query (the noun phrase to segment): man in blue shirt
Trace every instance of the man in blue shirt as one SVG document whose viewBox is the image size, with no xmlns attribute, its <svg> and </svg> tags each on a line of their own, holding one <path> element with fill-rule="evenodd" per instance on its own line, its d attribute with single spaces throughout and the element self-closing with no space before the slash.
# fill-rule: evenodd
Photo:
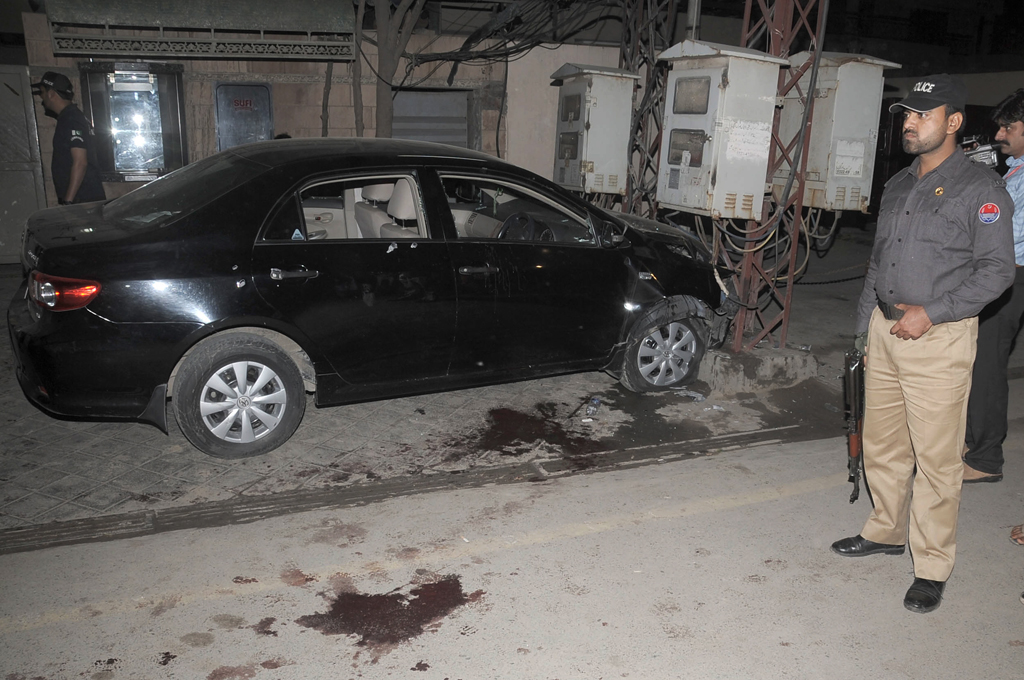
<svg viewBox="0 0 1024 680">
<path fill-rule="evenodd" d="M 1007 409 L 1008 399 L 1007 366 L 1011 347 L 1020 328 L 1024 305 L 1024 185 L 1024 89 L 1019 89 L 995 107 L 992 117 L 999 127 L 993 146 L 1008 156 L 1008 171 L 1004 176 L 1006 187 L 1014 203 L 1013 229 L 1016 272 L 1013 285 L 980 313 L 976 357 L 969 400 L 963 483 L 997 482 L 1002 479 L 1003 454 L 1002 445 L 1007 435 Z"/>
</svg>

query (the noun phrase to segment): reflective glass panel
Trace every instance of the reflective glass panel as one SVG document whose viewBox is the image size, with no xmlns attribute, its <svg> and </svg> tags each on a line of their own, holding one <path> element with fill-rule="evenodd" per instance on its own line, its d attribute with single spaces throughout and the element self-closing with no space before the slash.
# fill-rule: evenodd
<svg viewBox="0 0 1024 680">
<path fill-rule="evenodd" d="M 114 161 L 116 171 L 134 171 L 159 170 L 164 168 L 164 155 L 159 96 L 157 88 L 149 73 L 113 73 L 108 76 L 110 80 L 110 106 L 111 128 L 114 145 Z"/>
</svg>

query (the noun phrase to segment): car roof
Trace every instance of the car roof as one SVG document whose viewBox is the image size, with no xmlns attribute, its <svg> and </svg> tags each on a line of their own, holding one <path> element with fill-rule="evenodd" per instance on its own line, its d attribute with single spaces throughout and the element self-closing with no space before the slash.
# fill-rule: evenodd
<svg viewBox="0 0 1024 680">
<path fill-rule="evenodd" d="M 230 153 L 271 167 L 298 161 L 342 156 L 365 157 L 381 164 L 401 164 L 401 159 L 410 157 L 443 158 L 481 162 L 494 166 L 509 167 L 507 163 L 484 153 L 463 148 L 428 142 L 382 138 L 295 138 L 258 142 L 231 148 Z"/>
</svg>

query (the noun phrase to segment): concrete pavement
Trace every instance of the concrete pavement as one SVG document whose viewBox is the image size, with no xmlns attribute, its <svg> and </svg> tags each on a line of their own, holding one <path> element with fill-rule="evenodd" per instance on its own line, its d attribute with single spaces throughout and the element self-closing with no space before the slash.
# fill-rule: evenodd
<svg viewBox="0 0 1024 680">
<path fill-rule="evenodd" d="M 169 436 L 146 424 L 77 422 L 53 419 L 29 404 L 16 383 L 11 348 L 3 342 L 0 353 L 0 552 L 125 533 L 110 528 L 155 527 L 159 522 L 154 514 L 174 510 L 178 519 L 192 513 L 196 522 L 235 521 L 255 506 L 266 507 L 268 496 L 290 495 L 276 506 L 331 504 L 377 494 L 376 483 L 397 478 L 449 477 L 473 471 L 510 470 L 529 461 L 555 467 L 597 465 L 609 451 L 655 456 L 658 445 L 689 443 L 687 450 L 715 450 L 726 445 L 719 438 L 788 427 L 796 438 L 836 435 L 842 425 L 840 397 L 818 381 L 790 391 L 784 378 L 741 380 L 730 391 L 713 393 L 707 384 L 695 385 L 693 391 L 641 396 L 629 393 L 606 374 L 592 373 L 324 409 L 308 406 L 304 422 L 290 442 L 270 454 L 247 460 L 220 460 L 195 451 L 172 422 Z M 785 353 L 789 383 L 815 374 L 815 359 L 808 351 L 782 353 L 767 349 L 768 363 Z M 19 281 L 17 267 L 7 266 L 0 273 L 0 297 L 12 297 Z M 582 407 L 594 397 L 601 399 L 600 412 L 590 419 Z M 706 365 L 718 373 L 726 357 Z"/>
</svg>

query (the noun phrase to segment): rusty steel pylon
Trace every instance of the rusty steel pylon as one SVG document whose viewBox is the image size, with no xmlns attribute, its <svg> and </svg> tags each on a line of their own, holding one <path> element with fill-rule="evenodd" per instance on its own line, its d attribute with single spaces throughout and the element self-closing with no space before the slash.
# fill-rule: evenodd
<svg viewBox="0 0 1024 680">
<path fill-rule="evenodd" d="M 621 0 L 623 9 L 622 39 L 620 49 L 620 68 L 639 74 L 644 85 L 638 93 L 639 100 L 634 103 L 630 132 L 630 168 L 623 211 L 635 215 L 654 218 L 657 211 L 656 195 L 664 104 L 668 69 L 664 62 L 658 64 L 657 55 L 672 44 L 676 29 L 677 5 L 676 0 Z"/>
<path fill-rule="evenodd" d="M 779 138 L 781 108 L 777 106 L 773 122 L 766 184 L 774 187 L 773 178 L 785 164 L 793 173 L 787 190 L 766 195 L 761 222 L 747 221 L 740 242 L 756 245 L 744 248 L 738 263 L 727 257 L 723 235 L 732 225 L 715 222 L 713 251 L 722 255 L 722 261 L 736 270 L 735 284 L 741 306 L 734 322 L 732 351 L 749 350 L 776 331 L 779 348 L 786 344 L 800 236 L 803 226 L 804 177 L 808 148 L 799 132 L 791 139 Z M 656 194 L 668 67 L 656 57 L 675 41 L 678 4 L 675 0 L 621 0 L 624 15 L 619 66 L 639 74 L 644 84 L 635 103 L 631 126 L 630 169 L 623 212 L 654 218 L 659 206 Z M 808 61 L 780 71 L 777 89 L 779 102 L 796 87 L 806 112 L 803 139 L 809 138 L 812 119 L 813 93 L 800 91 L 798 82 L 820 57 L 829 0 L 746 0 L 740 45 L 784 58 L 804 49 L 812 55 Z M 765 238 L 775 238 L 774 262 L 765 263 Z M 782 309 L 772 317 L 766 309 L 773 303 Z"/>
<path fill-rule="evenodd" d="M 745 247 L 738 268 L 736 284 L 742 305 L 734 321 L 732 351 L 739 352 L 751 349 L 777 329 L 778 346 L 784 349 L 787 336 L 800 235 L 804 227 L 804 184 L 811 126 L 813 121 L 814 81 L 821 52 L 829 0 L 746 0 L 740 46 L 757 49 L 773 56 L 788 58 L 800 48 L 807 50 L 811 55 L 807 62 L 780 69 L 777 92 L 779 101 L 796 87 L 804 108 L 804 123 L 793 139 L 780 139 L 780 109 L 777 105 L 773 123 L 766 182 L 773 187 L 776 173 L 786 164 L 791 170 L 791 176 L 780 196 L 776 188 L 770 197 L 766 196 L 761 222 L 747 222 L 745 243 L 755 244 L 762 239 L 788 235 L 788 253 L 777 248 L 772 266 L 766 266 L 763 248 Z M 762 306 L 762 299 L 780 305 L 781 311 L 771 317 Z M 806 93 L 799 89 L 798 80 L 811 69 L 811 84 Z M 721 239 L 721 229 L 715 229 L 715 239 Z"/>
</svg>

